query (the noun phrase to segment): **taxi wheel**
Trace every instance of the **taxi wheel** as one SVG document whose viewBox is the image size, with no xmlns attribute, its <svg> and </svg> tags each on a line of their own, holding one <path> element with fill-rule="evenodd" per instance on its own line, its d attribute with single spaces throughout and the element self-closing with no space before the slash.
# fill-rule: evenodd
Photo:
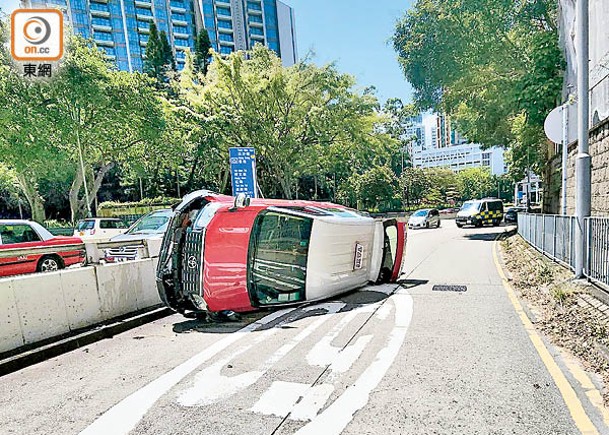
<svg viewBox="0 0 609 435">
<path fill-rule="evenodd" d="M 429 229 L 430 227 L 430 225 L 428 221 L 426 224 L 426 228 Z"/>
<path fill-rule="evenodd" d="M 483 226 L 483 221 L 481 220 L 476 220 L 475 225 L 474 223 L 475 227 L 479 228 Z"/>
<path fill-rule="evenodd" d="M 59 270 L 64 268 L 63 263 L 59 257 L 52 255 L 48 255 L 50 256 L 45 256 L 40 259 L 37 266 L 37 272 L 50 272 Z"/>
</svg>

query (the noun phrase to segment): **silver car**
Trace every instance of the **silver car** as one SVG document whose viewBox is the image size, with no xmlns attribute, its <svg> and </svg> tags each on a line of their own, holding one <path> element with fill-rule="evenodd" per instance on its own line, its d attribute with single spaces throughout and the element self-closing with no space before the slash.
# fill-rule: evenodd
<svg viewBox="0 0 609 435">
<path fill-rule="evenodd" d="M 439 228 L 441 224 L 439 211 L 436 209 L 421 209 L 412 214 L 409 219 L 408 223 L 409 229 L 424 228 L 430 228 L 432 227 Z"/>
</svg>

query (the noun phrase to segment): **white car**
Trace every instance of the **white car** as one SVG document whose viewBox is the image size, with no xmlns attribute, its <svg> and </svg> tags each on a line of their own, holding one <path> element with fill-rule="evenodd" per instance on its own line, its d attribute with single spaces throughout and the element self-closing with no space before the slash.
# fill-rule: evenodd
<svg viewBox="0 0 609 435">
<path fill-rule="evenodd" d="M 435 209 L 421 209 L 412 214 L 409 219 L 408 224 L 409 228 L 413 229 L 418 228 L 428 228 L 432 227 L 439 228 L 441 224 L 439 211 Z"/>
<path fill-rule="evenodd" d="M 132 242 L 135 244 L 107 249 L 105 252 L 105 262 L 118 262 L 138 259 L 138 246 L 141 245 L 143 240 L 150 242 L 156 240 L 158 243 L 158 249 L 160 249 L 160 243 L 167 228 L 170 219 L 173 213 L 171 209 L 163 209 L 148 213 L 135 222 L 125 233 L 117 236 L 110 240 L 112 242 Z M 155 256 L 155 252 L 149 253 Z"/>
<path fill-rule="evenodd" d="M 90 242 L 100 242 L 107 241 L 114 237 L 126 232 L 127 226 L 123 221 L 117 218 L 87 218 L 79 221 L 74 230 L 73 236 L 81 238 L 85 243 Z"/>
</svg>

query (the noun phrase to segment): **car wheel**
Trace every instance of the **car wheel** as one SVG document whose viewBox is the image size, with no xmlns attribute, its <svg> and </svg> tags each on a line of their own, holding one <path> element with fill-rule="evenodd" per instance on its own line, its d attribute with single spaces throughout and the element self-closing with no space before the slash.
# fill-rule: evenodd
<svg viewBox="0 0 609 435">
<path fill-rule="evenodd" d="M 482 227 L 483 225 L 483 221 L 481 220 L 476 220 L 474 226 L 478 228 Z"/>
<path fill-rule="evenodd" d="M 428 221 L 426 224 L 426 228 L 429 229 L 430 227 L 430 225 Z"/>
<path fill-rule="evenodd" d="M 441 220 L 438 220 L 436 228 L 440 228 L 441 224 Z"/>
<path fill-rule="evenodd" d="M 50 255 L 52 256 L 45 256 L 40 259 L 37 266 L 37 272 L 49 272 L 56 271 L 64 268 L 64 266 L 62 261 L 59 257 Z"/>
<path fill-rule="evenodd" d="M 463 224 L 457 223 L 456 224 L 458 228 L 462 228 L 463 226 Z"/>
</svg>

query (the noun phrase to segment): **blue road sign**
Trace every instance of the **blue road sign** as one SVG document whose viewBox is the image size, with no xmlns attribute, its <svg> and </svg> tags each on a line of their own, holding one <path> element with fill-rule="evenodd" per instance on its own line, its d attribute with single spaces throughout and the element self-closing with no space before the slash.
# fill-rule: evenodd
<svg viewBox="0 0 609 435">
<path fill-rule="evenodd" d="M 230 166 L 231 170 L 232 190 L 233 196 L 237 196 L 240 192 L 251 198 L 257 198 L 257 192 L 256 165 L 255 148 L 246 147 L 229 148 Z"/>
</svg>

